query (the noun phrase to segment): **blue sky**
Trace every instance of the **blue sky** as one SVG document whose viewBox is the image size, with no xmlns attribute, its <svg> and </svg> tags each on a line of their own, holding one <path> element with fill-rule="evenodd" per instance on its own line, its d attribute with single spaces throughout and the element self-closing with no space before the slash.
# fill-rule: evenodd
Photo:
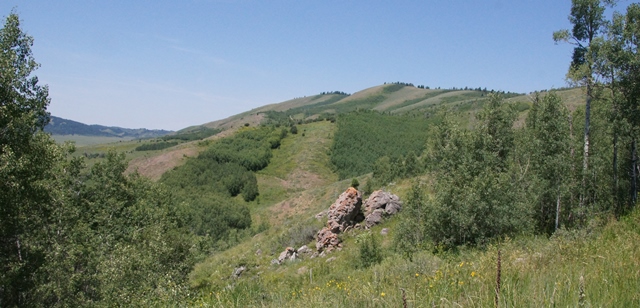
<svg viewBox="0 0 640 308">
<path fill-rule="evenodd" d="M 160 1 L 27 1 L 3 0 L 0 4 L 0 15 L 4 17 L 14 8 L 21 18 L 23 30 L 35 38 L 33 52 L 41 67 L 36 73 L 42 83 L 49 85 L 52 102 L 48 110 L 54 115 L 86 123 L 135 128 L 159 128 L 175 130 L 223 118 L 264 105 L 335 90 L 351 93 L 386 82 L 401 81 L 433 87 L 485 87 L 498 90 L 521 92 L 563 87 L 572 47 L 568 45 L 555 45 L 552 39 L 553 31 L 570 27 L 567 17 L 570 7 L 570 0 L 398 1 L 208 0 Z M 617 9 L 622 11 L 630 1 L 621 1 Z"/>
</svg>

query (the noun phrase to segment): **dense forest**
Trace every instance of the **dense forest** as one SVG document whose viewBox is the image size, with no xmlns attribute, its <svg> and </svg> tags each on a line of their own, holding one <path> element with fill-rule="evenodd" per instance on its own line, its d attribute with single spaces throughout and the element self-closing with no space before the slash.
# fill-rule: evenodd
<svg viewBox="0 0 640 308">
<path fill-rule="evenodd" d="M 240 195 L 245 202 L 253 201 L 259 193 L 255 172 L 265 168 L 269 163 L 271 156 L 271 150 L 279 147 L 281 141 L 287 134 L 287 130 L 271 127 L 257 128 L 248 128 L 230 137 L 215 142 L 196 158 L 188 160 L 185 165 L 178 167 L 172 171 L 164 174 L 160 182 L 169 187 L 173 187 L 176 198 L 180 203 L 182 212 L 187 219 L 187 227 L 198 236 L 205 237 L 211 244 L 209 249 L 223 249 L 236 242 L 243 235 L 238 235 L 238 231 L 251 233 L 251 218 L 248 207 L 244 203 L 232 198 Z"/>
<path fill-rule="evenodd" d="M 397 162 L 395 167 L 387 171 L 402 172 L 402 163 L 406 156 L 415 155 L 422 152 L 428 135 L 427 130 L 429 123 L 423 119 L 399 116 L 388 116 L 375 111 L 358 111 L 339 115 L 336 122 L 337 127 L 331 152 L 331 161 L 340 178 L 344 179 L 359 176 L 373 171 L 374 165 L 379 159 Z"/>
<path fill-rule="evenodd" d="M 163 174 L 158 182 L 127 172 L 126 155 L 112 150 L 90 167 L 72 144 L 56 144 L 44 128 L 50 123 L 48 86 L 40 85 L 34 73 L 39 66 L 32 54 L 33 39 L 22 30 L 18 14 L 10 13 L 0 31 L 0 280 L 0 307 L 138 306 L 407 306 L 408 298 L 417 306 L 478 306 L 561 305 L 628 306 L 640 303 L 637 297 L 638 273 L 638 240 L 638 138 L 640 134 L 640 59 L 637 48 L 640 35 L 640 4 L 634 3 L 607 20 L 604 9 L 613 1 L 573 0 L 569 18 L 574 28 L 553 33 L 554 41 L 570 43 L 575 47 L 567 76 L 574 86 L 584 90 L 584 103 L 571 111 L 556 90 L 532 94 L 530 103 L 512 103 L 504 100 L 513 94 L 473 91 L 467 104 L 448 109 L 417 110 L 405 115 L 367 111 L 392 93 L 412 84 L 398 82 L 384 88 L 383 93 L 336 104 L 333 114 L 316 114 L 349 94 L 341 92 L 322 93 L 317 104 L 270 113 L 259 127 L 241 127 L 227 137 L 197 143 L 199 154 Z M 314 187 L 309 194 L 285 195 L 299 200 L 328 200 L 349 185 L 358 186 L 357 178 L 366 179 L 365 195 L 378 188 L 407 187 L 402 213 L 390 220 L 391 232 L 385 239 L 368 229 L 340 235 L 346 248 L 327 260 L 320 257 L 291 265 L 272 262 L 274 256 L 260 250 L 261 241 L 289 242 L 284 236 L 304 237 L 312 227 L 292 223 L 286 209 L 304 210 L 304 205 L 282 202 L 278 211 L 260 213 L 281 218 L 284 226 L 254 225 L 252 215 L 260 194 L 259 178 L 288 141 L 306 139 L 304 121 L 292 119 L 299 114 L 333 128 L 322 137 L 332 141 L 327 160 L 340 180 L 324 190 Z M 138 150 L 156 149 L 215 135 L 221 130 L 202 127 L 149 143 Z M 458 112 L 477 106 L 471 120 Z M 305 177 L 278 179 L 288 185 Z M 312 174 L 311 167 L 299 174 Z"/>
</svg>

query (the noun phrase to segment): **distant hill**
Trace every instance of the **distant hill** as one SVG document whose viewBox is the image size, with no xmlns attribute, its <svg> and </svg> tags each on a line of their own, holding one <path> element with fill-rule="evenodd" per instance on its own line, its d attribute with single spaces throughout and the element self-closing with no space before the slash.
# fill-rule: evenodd
<svg viewBox="0 0 640 308">
<path fill-rule="evenodd" d="M 43 130 L 54 135 L 77 135 L 103 137 L 114 137 L 131 139 L 146 138 L 151 138 L 163 136 L 173 132 L 174 131 L 162 130 L 151 130 L 143 128 L 132 129 L 117 127 L 113 127 L 98 125 L 89 125 L 75 121 L 57 117 L 51 115 L 51 121 Z"/>
<path fill-rule="evenodd" d="M 375 86 L 350 94 L 338 91 L 330 92 L 325 92 L 315 95 L 296 98 L 283 102 L 259 107 L 224 119 L 202 124 L 206 127 L 224 129 L 248 125 L 259 125 L 269 118 L 283 117 L 301 121 L 312 120 L 316 118 L 325 118 L 357 110 L 374 110 L 385 113 L 402 115 L 407 114 L 422 115 L 432 113 L 440 107 L 448 107 L 461 112 L 476 111 L 482 109 L 480 104 L 490 93 L 499 92 L 511 102 L 523 104 L 522 108 L 527 110 L 530 98 L 525 94 L 474 88 L 431 89 L 427 87 L 397 82 Z"/>
</svg>

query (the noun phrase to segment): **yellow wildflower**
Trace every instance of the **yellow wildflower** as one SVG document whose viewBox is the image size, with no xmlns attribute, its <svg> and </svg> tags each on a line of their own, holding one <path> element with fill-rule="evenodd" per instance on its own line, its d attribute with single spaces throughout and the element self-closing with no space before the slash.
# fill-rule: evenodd
<svg viewBox="0 0 640 308">
<path fill-rule="evenodd" d="M 474 277 L 478 274 L 474 271 L 472 271 L 471 274 L 472 277 Z"/>
<path fill-rule="evenodd" d="M 384 297 L 386 295 L 383 291 L 380 295 L 382 296 L 380 297 Z"/>
</svg>

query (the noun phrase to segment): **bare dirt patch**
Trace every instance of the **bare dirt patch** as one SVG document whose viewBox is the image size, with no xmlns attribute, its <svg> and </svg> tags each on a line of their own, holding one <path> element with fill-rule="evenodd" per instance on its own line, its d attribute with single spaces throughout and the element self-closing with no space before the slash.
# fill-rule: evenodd
<svg viewBox="0 0 640 308">
<path fill-rule="evenodd" d="M 149 157 L 139 157 L 130 161 L 126 173 L 131 173 L 137 170 L 139 174 L 155 181 L 159 179 L 166 172 L 184 163 L 184 161 L 187 157 L 191 157 L 195 156 L 199 153 L 199 149 L 196 147 L 186 147 L 184 148 L 177 149 L 170 151 L 161 153 L 155 156 Z"/>
</svg>

